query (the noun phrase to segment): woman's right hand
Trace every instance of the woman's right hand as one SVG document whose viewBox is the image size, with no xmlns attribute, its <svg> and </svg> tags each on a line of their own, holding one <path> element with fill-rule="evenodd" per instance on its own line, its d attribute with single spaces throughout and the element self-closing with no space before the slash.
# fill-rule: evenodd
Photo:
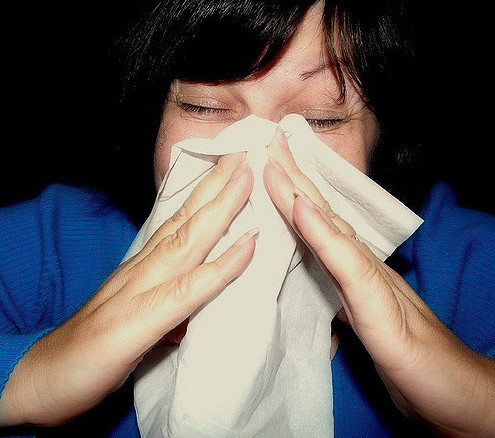
<svg viewBox="0 0 495 438">
<path fill-rule="evenodd" d="M 255 244 L 252 233 L 248 233 L 212 263 L 205 263 L 204 259 L 219 239 L 248 199 L 253 185 L 253 175 L 242 153 L 220 158 L 218 164 L 194 190 L 181 209 L 161 226 L 141 251 L 113 272 L 91 299 L 67 321 L 35 343 L 17 364 L 7 382 L 0 401 L 0 425 L 7 426 L 29 424 L 52 426 L 67 422 L 94 407 L 122 384 L 148 351 L 163 339 L 167 333 L 182 322 L 201 305 L 211 299 L 244 270 L 253 256 Z"/>
</svg>

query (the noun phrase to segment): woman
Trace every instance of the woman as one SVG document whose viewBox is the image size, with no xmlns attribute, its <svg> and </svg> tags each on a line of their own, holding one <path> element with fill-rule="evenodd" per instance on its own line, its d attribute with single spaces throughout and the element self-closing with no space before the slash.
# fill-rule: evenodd
<svg viewBox="0 0 495 438">
<path fill-rule="evenodd" d="M 152 7 L 134 29 L 130 40 L 130 84 L 137 87 L 147 103 L 164 105 L 155 150 L 155 180 L 158 185 L 167 169 L 171 144 L 188 137 L 213 136 L 230 123 L 251 114 L 276 121 L 292 111 L 303 115 L 326 144 L 400 197 L 415 205 L 419 197 L 409 169 L 418 142 L 412 135 L 405 140 L 398 135 L 407 127 L 407 116 L 393 105 L 408 96 L 400 79 L 407 69 L 407 41 L 402 39 L 401 9 L 386 2 L 180 2 L 168 1 Z M 439 433 L 454 436 L 492 436 L 495 432 L 493 405 L 495 398 L 494 329 L 489 316 L 494 307 L 493 278 L 493 218 L 457 210 L 447 189 L 437 188 L 426 205 L 424 229 L 398 251 L 409 265 L 403 270 L 408 283 L 395 271 L 381 262 L 356 238 L 351 227 L 332 212 L 312 184 L 295 166 L 283 137 L 277 134 L 269 147 L 270 162 L 265 169 L 265 184 L 273 202 L 338 284 L 344 308 L 338 316 L 349 325 L 369 354 L 365 357 L 347 328 L 342 328 L 340 342 L 333 364 L 336 436 L 385 436 L 396 432 L 404 436 L 411 427 L 376 391 L 369 400 L 370 368 L 360 358 L 368 358 L 382 380 L 391 400 L 400 411 Z M 77 298 L 49 323 L 38 323 L 1 339 L 10 355 L 3 366 L 8 377 L 0 401 L 0 424 L 56 426 L 82 415 L 99 404 L 118 404 L 114 396 L 106 397 L 121 387 L 148 350 L 165 338 L 179 341 L 186 317 L 244 271 L 254 251 L 255 239 L 249 233 L 211 264 L 202 261 L 246 201 L 252 188 L 252 172 L 240 155 L 224 157 L 175 215 L 166 221 L 141 252 L 113 272 L 88 302 L 75 311 L 94 289 L 82 280 L 71 289 Z M 111 249 L 116 264 L 133 233 L 125 219 L 115 211 L 93 212 L 78 219 L 86 237 L 93 222 L 106 233 L 100 254 Z M 115 410 L 111 433 L 128 436 L 137 432 L 131 413 Z M 10 322 L 28 317 L 11 309 L 27 310 L 4 288 Z M 470 236 L 459 235 L 455 250 L 445 242 L 462 229 Z M 440 321 L 411 285 L 427 297 L 444 322 Z M 88 208 L 88 200 L 71 192 L 80 207 Z M 45 194 L 43 211 L 48 210 L 46 198 L 55 198 L 57 188 Z M 76 204 L 73 200 L 63 212 L 73 212 Z M 9 211 L 10 222 L 21 212 Z M 77 253 L 61 253 L 79 261 Z M 77 235 L 86 246 L 96 245 Z M 451 332 L 454 328 L 465 343 Z M 53 293 L 53 282 L 46 288 Z M 104 265 L 109 272 L 111 260 Z"/>
</svg>

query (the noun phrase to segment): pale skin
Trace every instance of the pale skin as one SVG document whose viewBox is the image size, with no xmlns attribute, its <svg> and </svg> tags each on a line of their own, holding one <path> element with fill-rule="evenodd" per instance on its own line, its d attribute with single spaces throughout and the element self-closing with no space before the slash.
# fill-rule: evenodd
<svg viewBox="0 0 495 438">
<path fill-rule="evenodd" d="M 25 424 L 52 426 L 66 422 L 89 410 L 118 388 L 140 362 L 145 354 L 200 306 L 222 290 L 227 283 L 242 273 L 254 253 L 255 236 L 250 232 L 213 263 L 204 263 L 204 259 L 248 198 L 253 186 L 253 175 L 242 154 L 222 157 L 215 169 L 193 192 L 182 208 L 159 229 L 141 252 L 117 269 L 105 282 L 90 301 L 64 324 L 37 342 L 17 364 L 8 381 L 0 399 L 0 424 L 5 426 Z M 375 257 L 365 245 L 354 238 L 355 233 L 351 226 L 334 214 L 313 185 L 296 167 L 283 135 L 278 130 L 268 149 L 269 161 L 264 174 L 266 188 L 275 205 L 317 258 L 330 280 L 336 284 L 344 307 L 339 316 L 351 325 L 370 354 L 395 403 L 407 415 L 420 419 L 442 434 L 455 437 L 486 437 L 495 435 L 495 364 L 493 360 L 479 355 L 460 342 L 436 317 L 421 299 L 398 274 Z M 285 114 L 296 112 L 304 116 L 327 145 L 365 173 L 379 131 L 375 117 L 350 83 L 345 101 L 339 101 L 339 87 L 327 57 L 320 23 L 321 11 L 318 5 L 310 10 L 281 56 L 269 70 L 253 78 L 228 84 L 174 83 L 164 109 L 155 155 L 155 178 L 158 185 L 168 168 L 171 144 L 188 137 L 213 136 L 230 123 L 252 114 L 278 122 Z"/>
</svg>

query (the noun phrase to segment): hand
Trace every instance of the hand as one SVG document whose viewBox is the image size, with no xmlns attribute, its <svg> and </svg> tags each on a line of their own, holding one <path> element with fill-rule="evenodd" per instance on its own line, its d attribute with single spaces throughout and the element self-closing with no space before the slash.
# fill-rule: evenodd
<svg viewBox="0 0 495 438">
<path fill-rule="evenodd" d="M 205 258 L 248 199 L 253 183 L 253 175 L 241 153 L 221 158 L 213 171 L 209 173 L 195 189 L 179 211 L 162 225 L 139 253 L 118 268 L 103 284 L 92 299 L 62 325 L 35 343 L 17 364 L 3 391 L 0 408 L 0 423 L 4 426 L 27 424 L 50 426 L 61 424 L 83 413 L 96 405 L 122 384 L 148 351 L 200 306 L 212 298 L 245 269 L 254 254 L 255 241 L 249 232 L 212 263 L 204 263 Z"/>
<path fill-rule="evenodd" d="M 469 349 L 444 326 L 421 299 L 398 274 L 376 257 L 365 244 L 356 239 L 356 234 L 352 227 L 334 212 L 309 179 L 298 169 L 290 152 L 284 135 L 278 130 L 269 148 L 269 161 L 264 172 L 265 184 L 271 198 L 288 222 L 306 243 L 330 278 L 336 285 L 344 308 L 338 315 L 351 325 L 370 354 L 396 405 L 409 416 L 422 418 L 438 431 L 453 436 L 495 436 L 495 362 Z"/>
</svg>

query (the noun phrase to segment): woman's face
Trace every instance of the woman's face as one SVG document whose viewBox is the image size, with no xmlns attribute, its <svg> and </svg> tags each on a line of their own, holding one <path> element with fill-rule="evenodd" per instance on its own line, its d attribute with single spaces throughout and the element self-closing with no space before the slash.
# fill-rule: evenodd
<svg viewBox="0 0 495 438">
<path fill-rule="evenodd" d="M 366 172 L 370 155 L 378 136 L 378 125 L 374 114 L 364 103 L 352 83 L 348 79 L 345 100 L 341 101 L 339 83 L 328 57 L 322 23 L 322 7 L 319 2 L 309 10 L 279 59 L 268 69 L 255 77 L 235 82 L 212 84 L 175 81 L 172 85 L 169 98 L 165 104 L 155 150 L 155 182 L 158 187 L 168 169 L 171 146 L 179 141 L 193 137 L 214 137 L 228 125 L 251 114 L 277 122 L 290 112 L 303 115 L 322 141 L 361 171 Z"/>
</svg>

